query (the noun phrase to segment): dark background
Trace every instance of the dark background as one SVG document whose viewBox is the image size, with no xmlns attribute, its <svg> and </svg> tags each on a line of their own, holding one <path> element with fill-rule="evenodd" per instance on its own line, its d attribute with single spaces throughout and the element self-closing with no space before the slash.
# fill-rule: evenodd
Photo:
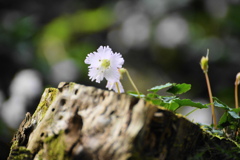
<svg viewBox="0 0 240 160">
<path fill-rule="evenodd" d="M 83 63 L 87 54 L 96 50 L 101 45 L 108 45 L 116 52 L 120 52 L 125 60 L 124 67 L 128 69 L 140 91 L 144 93 L 151 87 L 169 82 L 192 84 L 192 90 L 184 96 L 208 103 L 208 96 L 204 77 L 199 64 L 201 57 L 206 55 L 206 49 L 210 49 L 209 75 L 211 80 L 213 95 L 219 98 L 230 106 L 234 107 L 234 83 L 236 74 L 240 71 L 240 6 L 238 0 L 136 0 L 129 1 L 125 0 L 114 1 L 100 0 L 96 1 L 92 0 L 87 1 L 77 0 L 44 0 L 38 1 L 32 0 L 19 1 L 15 0 L 1 1 L 0 0 L 0 139 L 2 148 L 7 148 L 10 144 L 11 139 L 27 111 L 33 113 L 40 99 L 42 93 L 46 87 L 56 87 L 60 81 L 72 81 L 82 84 L 105 88 L 106 82 L 98 84 L 89 80 L 87 74 L 87 65 Z M 125 90 L 134 90 L 125 76 L 123 83 Z"/>
</svg>

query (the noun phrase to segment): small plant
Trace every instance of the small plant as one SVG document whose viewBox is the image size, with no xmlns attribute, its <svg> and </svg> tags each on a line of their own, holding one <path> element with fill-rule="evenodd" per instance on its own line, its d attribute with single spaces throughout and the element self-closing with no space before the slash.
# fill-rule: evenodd
<svg viewBox="0 0 240 160">
<path fill-rule="evenodd" d="M 146 94 L 148 95 L 141 94 L 141 97 L 146 99 L 146 100 L 151 102 L 152 104 L 163 107 L 174 112 L 176 112 L 176 110 L 183 106 L 190 106 L 194 107 L 198 109 L 205 108 L 207 108 L 207 105 L 206 105 L 199 103 L 194 102 L 189 99 L 182 99 L 178 96 L 184 93 L 185 93 L 191 89 L 191 85 L 189 84 L 182 83 L 182 84 L 171 83 L 167 83 L 164 85 L 155 86 L 147 91 L 151 93 Z M 166 93 L 167 92 L 171 94 L 171 95 L 168 96 L 166 95 L 163 96 L 158 94 L 157 92 L 164 89 L 167 89 Z M 137 92 L 128 92 L 128 94 L 129 94 L 136 97 L 139 96 L 135 93 Z"/>
<path fill-rule="evenodd" d="M 240 117 L 239 115 L 240 109 L 238 106 L 238 86 L 240 82 L 240 73 L 237 74 L 235 84 L 235 93 L 234 91 L 235 97 L 235 108 L 232 108 L 227 105 L 221 101 L 217 98 L 212 96 L 209 77 L 208 76 L 208 62 L 209 50 L 207 50 L 207 56 L 202 58 L 200 64 L 203 71 L 205 75 L 209 94 L 211 108 L 212 110 L 212 116 L 214 124 L 213 123 L 214 129 L 209 126 L 204 126 L 206 130 L 214 134 L 218 134 L 218 135 L 227 137 L 235 140 L 239 142 L 240 140 L 239 133 L 240 123 L 239 121 Z M 217 125 L 217 123 L 215 114 L 214 107 L 217 107 L 222 109 L 226 112 L 222 115 L 218 123 Z"/>
<path fill-rule="evenodd" d="M 106 89 L 113 90 L 118 93 L 123 93 L 124 91 L 123 87 L 120 81 L 125 73 L 126 74 L 135 91 L 127 91 L 128 94 L 139 98 L 143 98 L 147 101 L 157 106 L 166 108 L 171 111 L 175 112 L 181 107 L 186 106 L 190 106 L 195 108 L 186 115 L 186 116 L 198 109 L 206 108 L 210 105 L 212 114 L 213 125 L 201 125 L 207 132 L 211 132 L 213 134 L 222 136 L 230 138 L 240 142 L 240 123 L 239 118 L 240 120 L 239 112 L 240 114 L 240 109 L 238 105 L 238 86 L 240 83 L 240 73 L 237 74 L 235 84 L 235 108 L 231 108 L 222 102 L 217 98 L 212 96 L 211 86 L 208 74 L 209 49 L 207 53 L 206 57 L 203 56 L 200 62 L 201 68 L 205 76 L 209 97 L 210 103 L 208 104 L 203 104 L 198 102 L 194 102 L 189 99 L 181 99 L 180 95 L 187 92 L 191 89 L 191 85 L 184 83 L 180 84 L 172 83 L 168 83 L 161 85 L 156 86 L 151 88 L 147 90 L 148 92 L 146 95 L 139 92 L 130 75 L 127 69 L 121 67 L 124 63 L 124 59 L 120 53 L 115 53 L 107 46 L 100 46 L 97 51 L 89 54 L 85 60 L 85 63 L 91 65 L 87 68 L 89 68 L 89 72 L 88 74 L 91 81 L 95 80 L 98 84 L 105 78 L 107 81 Z M 215 112 L 215 107 L 221 108 L 225 111 L 217 124 Z M 164 95 L 160 95 L 158 92 L 165 89 L 168 94 Z"/>
</svg>

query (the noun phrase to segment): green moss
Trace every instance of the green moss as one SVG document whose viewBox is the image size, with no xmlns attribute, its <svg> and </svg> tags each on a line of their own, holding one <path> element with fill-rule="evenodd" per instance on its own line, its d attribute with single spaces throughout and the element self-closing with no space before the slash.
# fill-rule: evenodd
<svg viewBox="0 0 240 160">
<path fill-rule="evenodd" d="M 43 155 L 43 149 L 41 149 L 34 158 L 38 160 L 44 160 Z"/>
<path fill-rule="evenodd" d="M 18 142 L 19 144 L 18 140 L 14 140 L 12 146 L 11 145 L 11 150 L 14 148 L 18 147 Z"/>
<path fill-rule="evenodd" d="M 43 92 L 47 94 L 43 96 L 37 108 L 32 117 L 33 117 L 34 120 L 37 115 L 38 118 L 38 123 L 44 118 L 45 114 L 47 111 L 49 107 L 55 99 L 57 95 L 58 91 L 58 89 L 54 88 L 46 88 L 48 89 L 44 89 L 46 90 Z"/>
<path fill-rule="evenodd" d="M 56 135 L 45 138 L 44 142 L 46 145 L 47 153 L 46 157 L 47 159 L 56 160 L 68 160 L 70 159 L 65 152 L 65 148 L 66 146 L 64 140 L 64 132 L 62 131 L 57 135 Z"/>
<path fill-rule="evenodd" d="M 69 90 L 72 91 L 73 90 L 75 85 L 77 84 L 73 82 L 70 82 L 69 85 Z"/>
<path fill-rule="evenodd" d="M 14 145 L 12 145 L 11 150 L 10 156 L 9 156 L 8 160 L 31 160 L 33 156 L 31 152 L 27 149 L 25 148 L 27 147 L 20 146 L 18 147 Z"/>
</svg>

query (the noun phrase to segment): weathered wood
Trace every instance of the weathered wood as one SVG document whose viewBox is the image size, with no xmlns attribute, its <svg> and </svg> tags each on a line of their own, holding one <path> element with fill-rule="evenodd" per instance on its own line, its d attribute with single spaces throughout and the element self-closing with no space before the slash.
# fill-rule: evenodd
<svg viewBox="0 0 240 160">
<path fill-rule="evenodd" d="M 40 160 L 70 160 L 74 159 L 89 160 L 115 160 L 138 159 L 158 159 L 162 160 L 173 159 L 183 160 L 188 159 L 198 159 L 198 154 L 205 159 L 230 158 L 219 150 L 219 147 L 224 150 L 228 150 L 239 149 L 236 144 L 231 141 L 224 139 L 220 139 L 206 133 L 197 125 L 189 121 L 185 118 L 168 111 L 163 108 L 161 109 L 146 102 L 142 99 L 138 99 L 125 94 L 117 94 L 113 92 L 85 86 L 73 83 L 67 83 L 61 82 L 58 89 L 52 88 L 46 89 L 36 110 L 32 117 L 28 112 L 13 140 L 10 154 L 8 159 Z M 240 154 L 236 151 L 231 156 L 232 160 Z"/>
</svg>

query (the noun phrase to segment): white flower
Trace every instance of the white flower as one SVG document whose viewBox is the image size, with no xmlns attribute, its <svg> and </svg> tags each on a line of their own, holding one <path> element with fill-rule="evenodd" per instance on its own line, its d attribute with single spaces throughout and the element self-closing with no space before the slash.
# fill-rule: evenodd
<svg viewBox="0 0 240 160">
<path fill-rule="evenodd" d="M 90 78 L 91 81 L 96 80 L 97 83 L 101 83 L 99 82 L 102 81 L 104 77 L 109 81 L 112 82 L 118 82 L 120 78 L 120 74 L 118 70 L 120 67 L 121 69 L 124 62 L 124 60 L 122 57 L 120 53 L 113 53 L 110 47 L 108 46 L 100 46 L 97 50 L 97 52 L 90 53 L 85 60 L 85 63 L 91 65 L 87 68 L 89 68 L 89 72 L 88 74 Z"/>
<path fill-rule="evenodd" d="M 120 81 L 118 80 L 119 81 L 114 82 L 116 81 L 108 81 L 106 87 L 107 88 L 110 90 L 112 89 L 116 92 L 119 93 L 123 93 L 124 91 L 123 87 Z"/>
</svg>

